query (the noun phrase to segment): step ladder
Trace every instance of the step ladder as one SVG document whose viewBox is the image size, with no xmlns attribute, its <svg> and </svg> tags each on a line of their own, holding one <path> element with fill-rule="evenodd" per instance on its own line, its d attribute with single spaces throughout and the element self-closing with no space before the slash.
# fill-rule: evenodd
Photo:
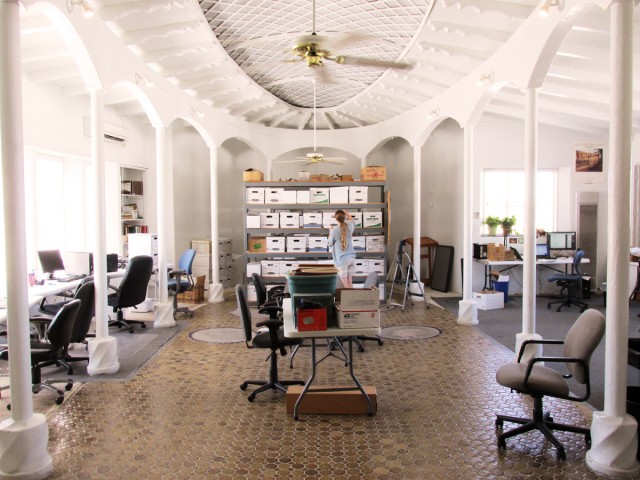
<svg viewBox="0 0 640 480">
<path fill-rule="evenodd" d="M 401 306 L 404 311 L 408 297 L 413 306 L 413 297 L 422 297 L 426 307 L 429 308 L 428 300 L 421 283 L 416 273 L 410 257 L 404 250 L 404 241 L 400 241 L 397 250 L 394 271 L 391 278 L 391 285 L 387 304 L 390 306 Z M 391 302 L 395 284 L 404 285 L 404 291 L 402 304 Z M 419 292 L 414 288 L 410 287 L 416 285 Z"/>
</svg>

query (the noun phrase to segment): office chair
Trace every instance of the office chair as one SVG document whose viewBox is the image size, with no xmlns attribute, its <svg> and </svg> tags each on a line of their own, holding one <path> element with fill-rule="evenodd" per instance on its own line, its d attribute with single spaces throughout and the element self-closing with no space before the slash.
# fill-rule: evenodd
<svg viewBox="0 0 640 480">
<path fill-rule="evenodd" d="M 109 322 L 109 326 L 114 326 L 128 328 L 129 332 L 133 333 L 133 323 L 140 324 L 142 328 L 146 328 L 146 323 L 142 321 L 124 320 L 123 311 L 124 308 L 135 307 L 146 299 L 147 293 L 147 288 L 153 269 L 153 260 L 151 256 L 143 255 L 132 257 L 128 262 L 124 276 L 118 287 L 108 286 L 116 292 L 108 296 L 108 305 L 113 307 L 113 312 L 117 313 L 117 319 Z"/>
<path fill-rule="evenodd" d="M 548 308 L 555 304 L 559 304 L 555 311 L 560 312 L 562 307 L 569 307 L 573 304 L 579 307 L 582 314 L 588 307 L 586 303 L 578 301 L 572 294 L 580 290 L 581 281 L 583 276 L 580 267 L 582 259 L 586 254 L 582 249 L 577 249 L 573 257 L 573 263 L 572 272 L 568 274 L 558 273 L 552 275 L 548 277 L 548 282 L 554 282 L 562 288 L 561 292 L 566 290 L 566 294 L 562 299 L 548 303 Z"/>
<path fill-rule="evenodd" d="M 175 318 L 177 313 L 183 313 L 189 317 L 193 317 L 194 312 L 186 307 L 178 307 L 178 294 L 192 290 L 194 286 L 192 271 L 192 266 L 196 253 L 195 249 L 187 249 L 181 256 L 178 263 L 178 269 L 171 270 L 169 273 L 168 290 L 173 293 L 173 317 Z"/>
<path fill-rule="evenodd" d="M 288 297 L 290 295 L 284 290 L 286 289 L 284 285 L 275 286 L 269 290 L 268 290 L 261 276 L 257 273 L 252 273 L 252 279 L 255 287 L 258 306 L 258 308 L 269 306 L 282 306 L 282 298 Z"/>
<path fill-rule="evenodd" d="M 244 285 L 238 284 L 236 288 L 236 296 L 239 309 L 241 313 L 243 328 L 245 336 L 245 341 L 247 348 L 263 348 L 270 349 L 270 365 L 269 380 L 246 380 L 240 385 L 241 390 L 246 390 L 249 385 L 257 385 L 261 386 L 249 395 L 248 400 L 252 403 L 258 393 L 271 389 L 276 389 L 286 393 L 288 385 L 304 385 L 304 381 L 286 380 L 279 380 L 277 364 L 278 349 L 282 357 L 286 355 L 286 346 L 293 346 L 302 343 L 302 338 L 286 338 L 281 328 L 283 321 L 275 317 L 283 310 L 279 307 L 272 306 L 261 309 L 259 313 L 269 313 L 270 319 L 257 323 L 256 327 L 268 327 L 269 331 L 253 335 L 251 316 Z"/>
<path fill-rule="evenodd" d="M 88 334 L 92 320 L 95 315 L 95 290 L 93 281 L 89 280 L 82 283 L 76 291 L 74 296 L 74 300 L 79 300 L 81 304 L 76 317 L 73 328 L 70 343 L 82 343 L 86 345 L 86 337 L 93 336 Z M 49 317 L 39 316 L 30 318 L 30 322 L 35 325 L 38 331 L 41 332 L 41 340 L 47 340 L 47 328 L 51 323 L 53 319 Z M 65 362 L 89 361 L 89 356 L 70 356 L 67 349 L 64 358 Z M 61 308 L 70 302 L 66 301 L 51 304 L 47 304 L 48 311 L 53 311 L 57 306 L 55 313 L 59 312 Z M 68 374 L 73 376 L 73 369 L 68 365 Z"/>
<path fill-rule="evenodd" d="M 525 340 L 521 346 L 517 363 L 511 363 L 501 366 L 496 373 L 496 380 L 501 385 L 521 393 L 530 395 L 534 399 L 533 419 L 498 415 L 494 424 L 501 430 L 505 421 L 522 425 L 498 436 L 498 445 L 499 449 L 506 449 L 506 439 L 535 429 L 540 431 L 557 448 L 557 458 L 562 460 L 566 458 L 564 447 L 553 434 L 553 430 L 585 434 L 585 442 L 590 445 L 590 430 L 586 428 L 556 423 L 548 411 L 544 414 L 542 400 L 544 395 L 579 402 L 587 400 L 590 395 L 590 387 L 589 364 L 591 356 L 603 337 L 605 329 L 605 318 L 598 310 L 590 309 L 580 315 L 567 334 L 565 340 Z M 520 363 L 525 347 L 530 344 L 563 345 L 563 356 L 544 356 L 531 358 L 527 363 Z M 543 365 L 539 362 L 554 363 L 563 363 L 569 373 L 564 375 L 549 367 Z M 572 378 L 583 387 L 568 384 L 568 378 Z M 585 391 L 582 396 L 575 396 L 575 387 Z"/>
<path fill-rule="evenodd" d="M 30 344 L 32 388 L 34 394 L 39 392 L 44 388 L 57 394 L 56 404 L 60 405 L 64 400 L 64 392 L 54 387 L 53 384 L 66 382 L 65 390 L 69 391 L 73 385 L 73 380 L 69 379 L 63 380 L 50 380 L 42 381 L 41 368 L 53 365 L 65 367 L 69 372 L 70 368 L 65 360 L 73 329 L 81 304 L 81 300 L 73 300 L 62 307 L 48 326 L 46 334 L 47 340 L 33 340 Z M 9 351 L 6 345 L 4 350 L 0 351 L 0 359 L 9 360 Z"/>
</svg>

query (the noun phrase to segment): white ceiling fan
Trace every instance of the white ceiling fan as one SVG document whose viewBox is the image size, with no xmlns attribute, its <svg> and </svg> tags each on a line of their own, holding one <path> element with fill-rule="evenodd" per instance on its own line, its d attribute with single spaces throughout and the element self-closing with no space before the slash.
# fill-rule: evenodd
<svg viewBox="0 0 640 480">
<path fill-rule="evenodd" d="M 293 160 L 283 160 L 278 163 L 299 163 L 303 162 L 307 164 L 329 163 L 341 165 L 349 159 L 342 157 L 326 157 L 321 153 L 317 151 L 317 141 L 316 98 L 316 82 L 314 79 L 313 84 L 313 152 L 307 153 L 305 157 L 297 157 Z"/>
</svg>

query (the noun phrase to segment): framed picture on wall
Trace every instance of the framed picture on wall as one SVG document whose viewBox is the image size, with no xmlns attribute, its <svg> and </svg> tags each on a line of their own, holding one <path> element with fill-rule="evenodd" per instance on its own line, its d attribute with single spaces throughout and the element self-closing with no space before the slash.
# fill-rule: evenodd
<svg viewBox="0 0 640 480">
<path fill-rule="evenodd" d="M 576 144 L 574 150 L 574 170 L 577 181 L 581 183 L 600 183 L 604 181 L 604 143 L 590 143 L 586 142 Z"/>
</svg>

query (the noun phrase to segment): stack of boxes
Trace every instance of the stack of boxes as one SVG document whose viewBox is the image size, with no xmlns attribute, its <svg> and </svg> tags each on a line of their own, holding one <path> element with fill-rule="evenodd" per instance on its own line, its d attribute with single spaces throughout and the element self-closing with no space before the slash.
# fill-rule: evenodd
<svg viewBox="0 0 640 480">
<path fill-rule="evenodd" d="M 192 248 L 196 250 L 196 255 L 194 260 L 192 269 L 194 277 L 205 276 L 205 285 L 209 285 L 213 276 L 212 245 L 212 240 L 192 240 L 191 244 Z M 233 268 L 232 241 L 230 238 L 219 238 L 218 250 L 219 254 L 218 261 L 219 265 L 218 273 L 220 282 L 226 287 L 232 286 L 232 272 Z"/>
</svg>

